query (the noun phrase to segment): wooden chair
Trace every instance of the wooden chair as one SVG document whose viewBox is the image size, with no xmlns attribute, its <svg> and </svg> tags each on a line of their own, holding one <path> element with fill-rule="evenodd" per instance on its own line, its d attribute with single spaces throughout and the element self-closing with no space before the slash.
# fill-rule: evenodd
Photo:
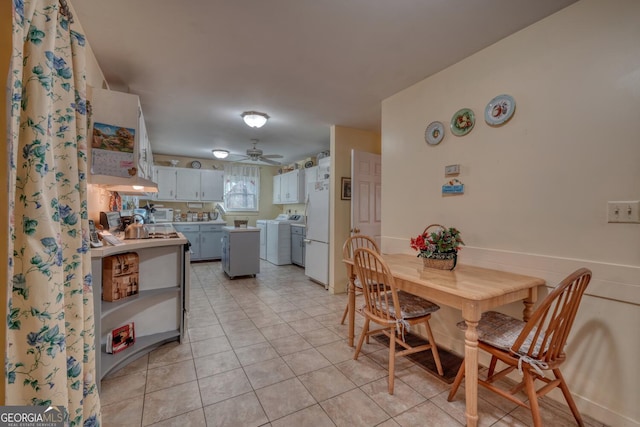
<svg viewBox="0 0 640 427">
<path fill-rule="evenodd" d="M 353 255 L 356 248 L 368 248 L 380 254 L 379 248 L 374 239 L 368 236 L 362 235 L 353 235 L 346 240 L 343 246 L 343 259 L 353 260 Z M 362 286 L 360 282 L 357 278 L 350 277 L 349 280 L 353 280 L 355 289 L 356 296 L 362 294 Z M 347 302 L 340 324 L 344 324 L 347 315 L 348 313 L 349 305 Z M 350 272 L 350 276 L 353 276 L 349 268 L 346 269 Z"/>
<path fill-rule="evenodd" d="M 442 368 L 436 344 L 429 324 L 430 314 L 440 309 L 438 305 L 417 296 L 397 290 L 395 282 L 386 263 L 378 253 L 370 249 L 364 248 L 357 248 L 354 253 L 354 263 L 357 277 L 361 281 L 365 304 L 362 309 L 362 313 L 365 317 L 365 321 L 354 356 L 356 361 L 361 350 L 365 337 L 383 332 L 389 338 L 388 393 L 393 394 L 394 389 L 395 356 L 403 356 L 431 349 L 436 364 L 438 373 L 443 376 Z M 404 335 L 413 325 L 424 324 L 428 336 L 429 344 L 412 347 L 404 341 Z M 376 329 L 369 330 L 371 320 L 383 327 Z M 396 344 L 404 348 L 396 353 Z"/>
<path fill-rule="evenodd" d="M 535 311 L 529 321 L 525 322 L 497 312 L 488 312 L 483 314 L 478 326 L 478 347 L 492 355 L 486 381 L 478 379 L 479 384 L 505 398 L 523 407 L 530 409 L 535 427 L 542 426 L 538 398 L 543 396 L 556 387 L 560 388 L 574 417 L 580 426 L 584 425 L 582 419 L 559 368 L 566 358 L 564 348 L 584 292 L 591 278 L 591 271 L 582 267 L 567 277 L 549 294 Z M 521 370 L 523 381 L 510 390 L 499 389 L 494 383 L 515 369 Z M 452 400 L 465 374 L 465 365 L 463 361 L 447 399 Z M 529 404 L 514 395 L 524 388 Z M 496 365 L 499 360 L 508 366 L 496 373 Z M 535 387 L 535 379 L 547 383 L 537 391 Z M 551 371 L 556 378 L 552 379 L 544 376 L 544 371 Z M 466 322 L 459 322 L 458 327 L 466 330 Z"/>
</svg>

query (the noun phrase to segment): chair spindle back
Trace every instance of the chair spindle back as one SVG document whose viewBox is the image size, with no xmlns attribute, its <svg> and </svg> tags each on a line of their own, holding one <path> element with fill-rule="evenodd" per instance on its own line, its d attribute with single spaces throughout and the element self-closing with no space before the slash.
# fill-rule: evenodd
<svg viewBox="0 0 640 427">
<path fill-rule="evenodd" d="M 556 362 L 564 360 L 564 347 L 575 318 L 582 296 L 591 279 L 591 271 L 585 268 L 581 268 L 565 278 L 545 299 L 535 311 L 510 349 L 516 353 L 526 354 L 530 357 L 545 363 L 551 368 Z"/>
<path fill-rule="evenodd" d="M 365 309 L 372 315 L 377 318 L 375 323 L 386 324 L 396 323 L 396 321 L 389 311 L 389 307 L 395 307 L 395 313 L 401 313 L 394 279 L 387 265 L 382 258 L 376 251 L 366 248 L 359 248 L 354 251 L 354 263 L 356 274 L 362 285 L 365 302 Z"/>
</svg>

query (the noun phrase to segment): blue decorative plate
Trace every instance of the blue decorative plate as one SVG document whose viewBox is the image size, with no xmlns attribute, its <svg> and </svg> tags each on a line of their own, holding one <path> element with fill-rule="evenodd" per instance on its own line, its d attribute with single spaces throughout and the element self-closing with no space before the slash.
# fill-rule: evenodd
<svg viewBox="0 0 640 427">
<path fill-rule="evenodd" d="M 484 114 L 486 123 L 492 126 L 497 126 L 505 123 L 513 116 L 516 106 L 515 100 L 511 96 L 503 94 L 495 97 L 488 103 L 485 109 L 485 114 Z"/>
<path fill-rule="evenodd" d="M 442 140 L 444 135 L 444 127 L 442 123 L 438 121 L 434 121 L 427 126 L 425 133 L 425 138 L 426 142 L 430 145 L 435 145 L 439 144 Z"/>
<path fill-rule="evenodd" d="M 474 126 L 475 122 L 475 116 L 472 110 L 467 108 L 463 108 L 456 112 L 451 119 L 450 128 L 453 134 L 457 136 L 461 136 L 465 135 L 471 131 Z"/>
</svg>

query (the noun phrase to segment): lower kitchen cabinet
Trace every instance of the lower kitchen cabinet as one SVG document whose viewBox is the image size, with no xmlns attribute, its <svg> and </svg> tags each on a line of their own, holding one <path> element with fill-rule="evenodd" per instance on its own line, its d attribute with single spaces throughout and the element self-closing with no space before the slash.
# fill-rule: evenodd
<svg viewBox="0 0 640 427">
<path fill-rule="evenodd" d="M 189 241 L 191 245 L 190 251 L 191 257 L 191 261 L 206 260 L 214 260 L 222 258 L 222 229 L 225 224 L 178 224 L 174 223 L 173 225 L 177 232 L 182 233 Z"/>
<path fill-rule="evenodd" d="M 222 240 L 223 244 L 222 264 L 224 272 L 232 279 L 237 276 L 253 275 L 254 276 L 260 272 L 260 260 L 259 256 L 260 246 L 260 229 L 256 227 L 241 228 L 227 227 L 223 227 L 223 236 Z"/>
<path fill-rule="evenodd" d="M 306 231 L 306 227 L 293 224 L 291 226 L 291 259 L 292 263 L 302 267 L 306 266 L 305 265 L 305 242 L 304 242 Z"/>
<path fill-rule="evenodd" d="M 200 251 L 201 259 L 221 259 L 222 255 L 222 238 L 223 234 L 222 225 L 200 225 Z"/>
</svg>

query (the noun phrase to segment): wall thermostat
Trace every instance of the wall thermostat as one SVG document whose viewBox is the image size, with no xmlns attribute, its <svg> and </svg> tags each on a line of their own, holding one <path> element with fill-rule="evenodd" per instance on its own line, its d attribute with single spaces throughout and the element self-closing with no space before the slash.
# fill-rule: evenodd
<svg viewBox="0 0 640 427">
<path fill-rule="evenodd" d="M 445 176 L 447 176 L 458 175 L 460 172 L 460 165 L 458 164 L 454 164 L 456 165 L 451 165 L 445 166 Z"/>
</svg>

